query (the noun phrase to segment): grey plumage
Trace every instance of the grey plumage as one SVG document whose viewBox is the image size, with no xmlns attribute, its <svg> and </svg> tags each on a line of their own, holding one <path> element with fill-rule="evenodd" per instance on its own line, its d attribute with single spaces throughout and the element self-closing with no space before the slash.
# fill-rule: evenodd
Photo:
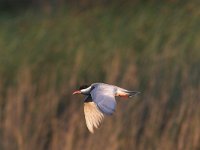
<svg viewBox="0 0 200 150">
<path fill-rule="evenodd" d="M 116 106 L 116 102 L 115 98 L 116 96 L 127 97 L 131 97 L 138 94 L 140 92 L 134 91 L 130 91 L 116 86 L 103 83 L 95 83 L 88 87 L 87 86 L 79 91 L 76 91 L 72 94 L 81 94 L 79 93 L 86 95 L 85 99 L 84 100 L 84 112 L 85 116 L 86 124 L 90 132 L 94 133 L 94 128 L 98 128 L 102 121 L 103 121 L 104 115 L 112 115 L 115 111 Z"/>
</svg>

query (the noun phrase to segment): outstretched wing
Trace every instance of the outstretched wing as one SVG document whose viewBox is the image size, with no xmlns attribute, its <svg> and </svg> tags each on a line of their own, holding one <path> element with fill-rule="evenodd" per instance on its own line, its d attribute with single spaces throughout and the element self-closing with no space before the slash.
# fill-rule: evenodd
<svg viewBox="0 0 200 150">
<path fill-rule="evenodd" d="M 114 113 L 116 105 L 115 94 L 115 87 L 110 85 L 102 84 L 98 84 L 96 85 L 95 86 L 95 87 L 90 93 L 93 100 L 101 111 L 102 112 L 108 115 L 110 115 Z"/>
<path fill-rule="evenodd" d="M 86 123 L 87 127 L 92 134 L 94 131 L 94 127 L 97 128 L 98 128 L 104 117 L 103 113 L 102 113 L 94 102 L 85 102 L 84 105 L 84 111 Z"/>
</svg>

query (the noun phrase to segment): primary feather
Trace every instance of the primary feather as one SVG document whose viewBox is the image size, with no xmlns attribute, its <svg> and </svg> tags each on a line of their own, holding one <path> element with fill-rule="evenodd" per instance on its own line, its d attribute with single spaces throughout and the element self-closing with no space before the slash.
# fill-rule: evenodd
<svg viewBox="0 0 200 150">
<path fill-rule="evenodd" d="M 98 128 L 104 117 L 103 113 L 98 109 L 97 105 L 93 102 L 88 102 L 84 103 L 84 112 L 85 116 L 86 124 L 90 132 L 93 133 L 94 131 L 94 127 L 97 128 Z"/>
</svg>

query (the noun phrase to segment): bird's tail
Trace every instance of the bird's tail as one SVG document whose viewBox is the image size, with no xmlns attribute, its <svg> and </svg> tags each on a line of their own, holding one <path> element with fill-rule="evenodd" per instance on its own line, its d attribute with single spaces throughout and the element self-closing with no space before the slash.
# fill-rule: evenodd
<svg viewBox="0 0 200 150">
<path fill-rule="evenodd" d="M 132 97 L 137 95 L 141 93 L 138 91 L 129 91 L 127 90 L 123 92 L 127 93 L 128 97 Z"/>
</svg>

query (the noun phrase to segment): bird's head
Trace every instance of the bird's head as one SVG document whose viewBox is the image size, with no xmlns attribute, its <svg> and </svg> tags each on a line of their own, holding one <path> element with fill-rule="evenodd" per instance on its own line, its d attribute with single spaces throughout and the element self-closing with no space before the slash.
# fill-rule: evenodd
<svg viewBox="0 0 200 150">
<path fill-rule="evenodd" d="M 87 95 L 90 91 L 91 87 L 87 85 L 83 85 L 79 87 L 79 89 L 73 92 L 73 95 L 78 94 L 83 94 Z"/>
</svg>

